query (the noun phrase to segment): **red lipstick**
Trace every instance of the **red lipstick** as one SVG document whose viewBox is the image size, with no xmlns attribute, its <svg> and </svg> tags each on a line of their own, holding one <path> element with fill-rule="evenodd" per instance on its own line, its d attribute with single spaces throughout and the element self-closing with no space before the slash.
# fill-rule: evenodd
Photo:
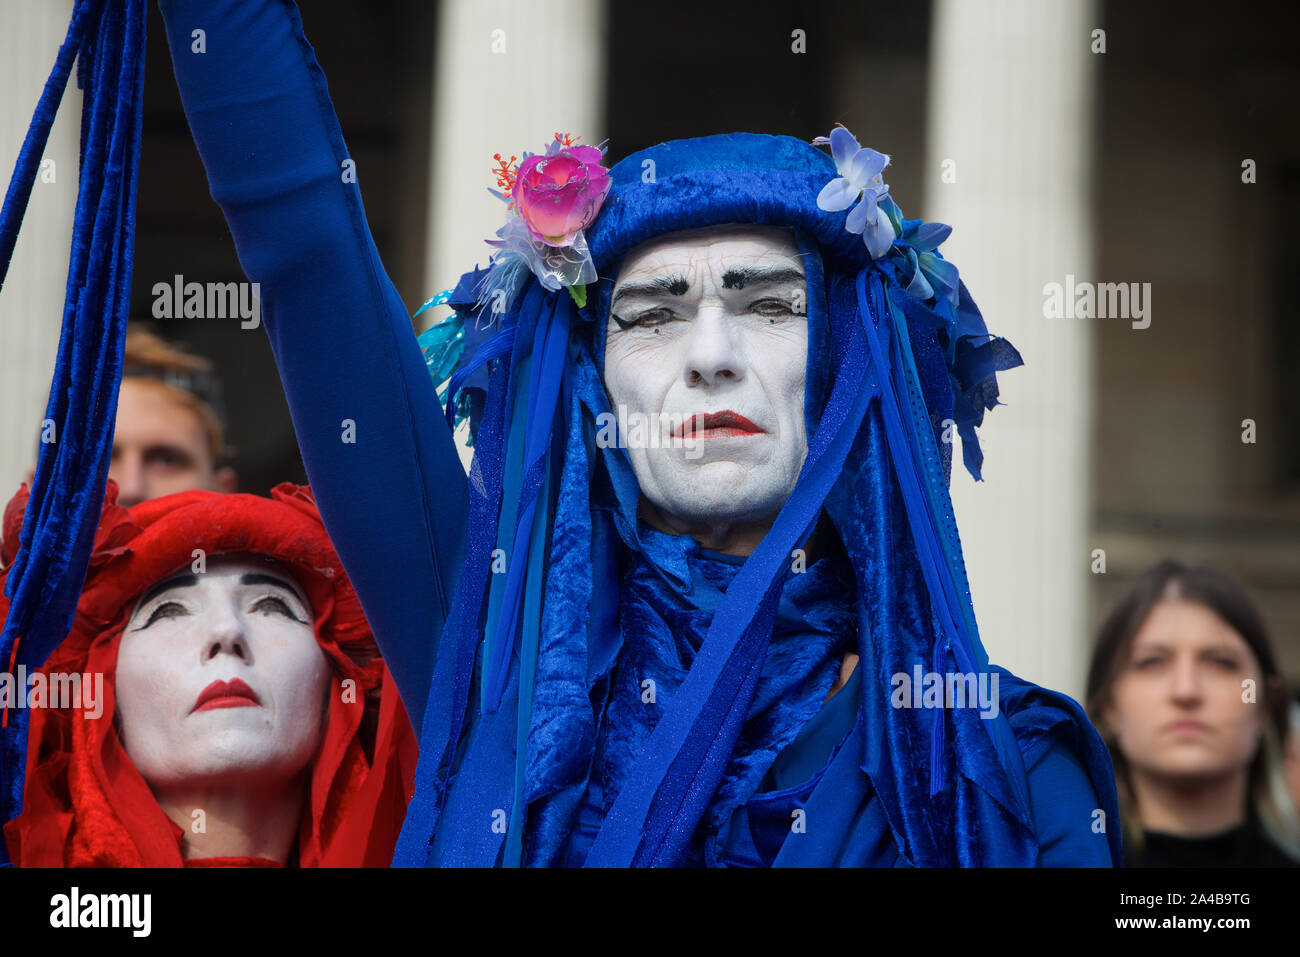
<svg viewBox="0 0 1300 957">
<path fill-rule="evenodd" d="M 222 708 L 260 706 L 260 700 L 254 691 L 242 680 L 235 678 L 227 682 L 220 680 L 214 681 L 201 692 L 191 712 Z"/>
<path fill-rule="evenodd" d="M 709 435 L 714 436 L 735 436 L 759 433 L 763 431 L 742 415 L 731 410 L 724 410 L 716 413 L 694 414 L 683 426 L 682 437 Z"/>
</svg>

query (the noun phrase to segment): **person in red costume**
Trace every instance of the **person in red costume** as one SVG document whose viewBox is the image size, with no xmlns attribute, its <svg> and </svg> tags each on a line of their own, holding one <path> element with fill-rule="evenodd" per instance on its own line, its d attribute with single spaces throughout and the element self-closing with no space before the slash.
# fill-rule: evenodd
<svg viewBox="0 0 1300 957">
<path fill-rule="evenodd" d="M 416 740 L 358 601 L 325 531 L 309 488 L 281 483 L 268 498 L 194 490 L 150 500 L 128 509 L 116 504 L 117 486 L 110 480 L 73 629 L 36 677 L 21 682 L 24 705 L 32 706 L 23 812 L 4 827 L 6 845 L 17 866 L 388 866 L 413 787 Z M 29 492 L 24 484 L 5 511 L 3 565 L 10 566 Z M 52 689 L 71 675 L 81 675 L 83 701 L 58 700 Z M 8 613 L 8 602 L 0 596 L 0 620 Z M 27 687 L 48 689 L 43 701 Z M 102 697 L 92 691 L 102 674 Z"/>
</svg>

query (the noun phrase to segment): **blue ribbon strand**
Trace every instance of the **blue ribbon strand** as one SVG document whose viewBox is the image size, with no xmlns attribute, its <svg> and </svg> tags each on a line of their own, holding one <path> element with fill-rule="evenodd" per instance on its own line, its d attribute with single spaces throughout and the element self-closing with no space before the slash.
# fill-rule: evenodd
<svg viewBox="0 0 1300 957">
<path fill-rule="evenodd" d="M 777 598 L 790 571 L 791 550 L 807 538 L 843 465 L 878 385 L 868 366 L 862 332 L 855 327 L 842 365 L 794 490 L 768 533 L 741 568 L 715 613 L 706 638 L 671 708 L 652 732 L 642 755 L 603 822 L 585 862 L 588 867 L 665 866 L 678 864 L 699 820 L 715 793 L 745 718 L 772 631 Z M 752 595 L 763 596 L 755 609 Z"/>
<path fill-rule="evenodd" d="M 39 667 L 69 631 L 86 570 L 103 499 L 121 375 L 132 268 L 142 114 L 146 0 L 79 0 L 20 152 L 0 216 L 0 282 L 2 286 L 58 105 L 76 59 L 79 84 L 84 91 L 78 192 L 61 336 L 45 419 L 53 424 L 55 441 L 42 443 L 16 557 L 5 584 L 12 605 L 0 639 L 0 662 Z M 9 820 L 21 811 L 26 747 L 26 711 L 4 716 L 0 764 L 0 822 Z M 0 864 L 8 860 L 0 848 Z"/>
<path fill-rule="evenodd" d="M 952 651 L 959 669 L 968 673 L 988 670 L 987 658 L 976 636 L 973 612 L 968 601 L 959 599 L 954 582 L 958 542 L 947 540 L 936 523 L 938 507 L 944 507 L 945 526 L 956 532 L 948 496 L 935 491 L 939 476 L 928 473 L 922 462 L 923 450 L 935 442 L 927 420 L 920 424 L 917 417 L 926 415 L 903 316 L 887 295 L 879 272 L 861 271 L 856 282 L 859 309 L 875 365 L 887 387 L 882 388 L 882 414 L 894 467 L 939 630 L 931 668 L 937 672 L 945 671 L 948 650 Z M 946 784 L 943 757 L 946 709 L 938 708 L 932 725 L 930 796 L 936 796 Z M 996 729 L 990 733 L 1022 808 L 1028 807 L 1028 793 L 1022 777 L 1011 770 L 1018 766 L 1008 755 L 1005 735 Z M 938 463 L 937 453 L 923 455 L 930 463 Z M 879 317 L 878 325 L 872 325 L 871 316 Z M 891 325 L 897 333 L 890 337 Z M 1000 713 L 997 722 L 1006 721 Z"/>
<path fill-rule="evenodd" d="M 516 517 L 513 547 L 507 556 L 507 574 L 503 612 L 485 667 L 483 710 L 488 713 L 497 710 L 504 692 L 511 656 L 515 648 L 525 576 L 539 495 L 543 482 L 546 456 L 551 444 L 558 397 L 568 351 L 569 326 L 574 306 L 566 294 L 550 294 L 552 301 L 550 312 L 535 327 L 533 348 L 534 374 L 530 376 L 527 405 L 521 410 L 517 405 L 515 414 L 527 414 L 523 481 L 520 490 Z"/>
</svg>

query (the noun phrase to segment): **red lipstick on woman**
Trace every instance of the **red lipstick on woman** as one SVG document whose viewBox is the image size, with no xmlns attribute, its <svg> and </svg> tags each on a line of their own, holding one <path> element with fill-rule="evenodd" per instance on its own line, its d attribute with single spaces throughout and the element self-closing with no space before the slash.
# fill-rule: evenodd
<svg viewBox="0 0 1300 957">
<path fill-rule="evenodd" d="M 242 680 L 235 678 L 229 681 L 217 680 L 208 685 L 200 694 L 191 712 L 223 708 L 260 706 L 260 700 L 254 691 Z"/>
</svg>

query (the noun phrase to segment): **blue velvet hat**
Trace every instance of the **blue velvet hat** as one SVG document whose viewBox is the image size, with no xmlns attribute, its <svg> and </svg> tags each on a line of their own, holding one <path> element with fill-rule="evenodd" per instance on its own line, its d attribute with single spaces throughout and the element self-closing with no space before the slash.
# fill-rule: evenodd
<svg viewBox="0 0 1300 957">
<path fill-rule="evenodd" d="M 995 372 L 1021 363 L 1011 345 L 990 335 L 966 289 L 936 250 L 948 227 L 904 219 L 877 175 L 888 158 L 863 149 L 844 131 L 830 140 L 835 157 L 792 137 L 737 133 L 664 143 L 631 155 L 609 170 L 613 185 L 585 235 L 596 277 L 578 294 L 517 270 L 508 283 L 508 307 L 490 316 L 483 290 L 504 288 L 492 271 L 473 270 L 440 299 L 458 311 L 421 338 L 437 381 L 450 377 L 447 415 L 470 415 L 475 449 L 466 566 L 438 653 L 416 792 L 394 863 L 475 865 L 549 863 L 572 821 L 594 748 L 593 693 L 624 645 L 619 616 L 619 553 L 646 553 L 635 511 L 639 492 L 625 449 L 596 446 L 595 417 L 610 410 L 602 381 L 607 302 L 622 259 L 635 245 L 666 233 L 732 223 L 790 227 L 804 259 L 808 290 L 807 460 L 780 516 L 726 591 L 693 664 L 601 823 L 587 865 L 680 864 L 718 786 L 743 724 L 790 567 L 790 555 L 823 515 L 830 519 L 854 568 L 862 690 L 861 774 L 878 795 L 900 853 L 915 865 L 1034 863 L 1036 851 L 1023 766 L 1004 713 L 985 721 L 970 709 L 911 710 L 889 707 L 890 677 L 920 667 L 938 672 L 986 672 L 990 667 L 978 637 L 948 490 L 951 432 L 962 435 L 965 465 L 978 479 L 980 458 L 973 429 L 997 400 Z M 687 573 L 667 561 L 658 572 L 669 578 Z M 491 574 L 500 556 L 526 556 Z M 499 830 L 480 826 L 495 814 L 504 817 Z M 859 203 L 835 202 L 836 188 Z"/>
<path fill-rule="evenodd" d="M 873 261 L 860 235 L 846 229 L 847 213 L 822 210 L 817 201 L 829 182 L 837 178 L 836 165 L 825 152 L 793 137 L 735 133 L 661 144 L 626 158 L 613 169 L 614 186 L 588 236 L 602 280 L 596 290 L 601 297 L 594 312 L 598 336 L 596 358 L 603 374 L 603 327 L 618 262 L 634 246 L 661 233 L 733 223 L 793 227 L 805 260 L 818 260 L 824 276 L 855 275 Z M 905 220 L 885 191 L 880 205 L 900 226 L 901 237 L 876 265 L 895 291 L 910 289 L 919 308 L 912 311 L 931 334 L 918 336 L 916 355 L 926 404 L 942 441 L 944 421 L 950 418 L 962 439 L 964 458 L 971 475 L 979 480 L 982 458 L 974 429 L 997 402 L 996 372 L 1022 363 L 1008 342 L 989 335 L 979 312 L 952 268 L 937 255 L 935 236 L 947 237 L 947 226 Z M 949 295 L 923 281 L 928 261 L 943 268 L 950 282 Z M 825 362 L 812 361 L 808 381 L 813 384 L 826 374 Z M 940 450 L 947 472 L 951 458 L 951 426 Z M 809 308 L 814 333 L 825 329 L 818 314 Z M 657 171 L 654 182 L 643 181 L 647 167 Z"/>
</svg>

